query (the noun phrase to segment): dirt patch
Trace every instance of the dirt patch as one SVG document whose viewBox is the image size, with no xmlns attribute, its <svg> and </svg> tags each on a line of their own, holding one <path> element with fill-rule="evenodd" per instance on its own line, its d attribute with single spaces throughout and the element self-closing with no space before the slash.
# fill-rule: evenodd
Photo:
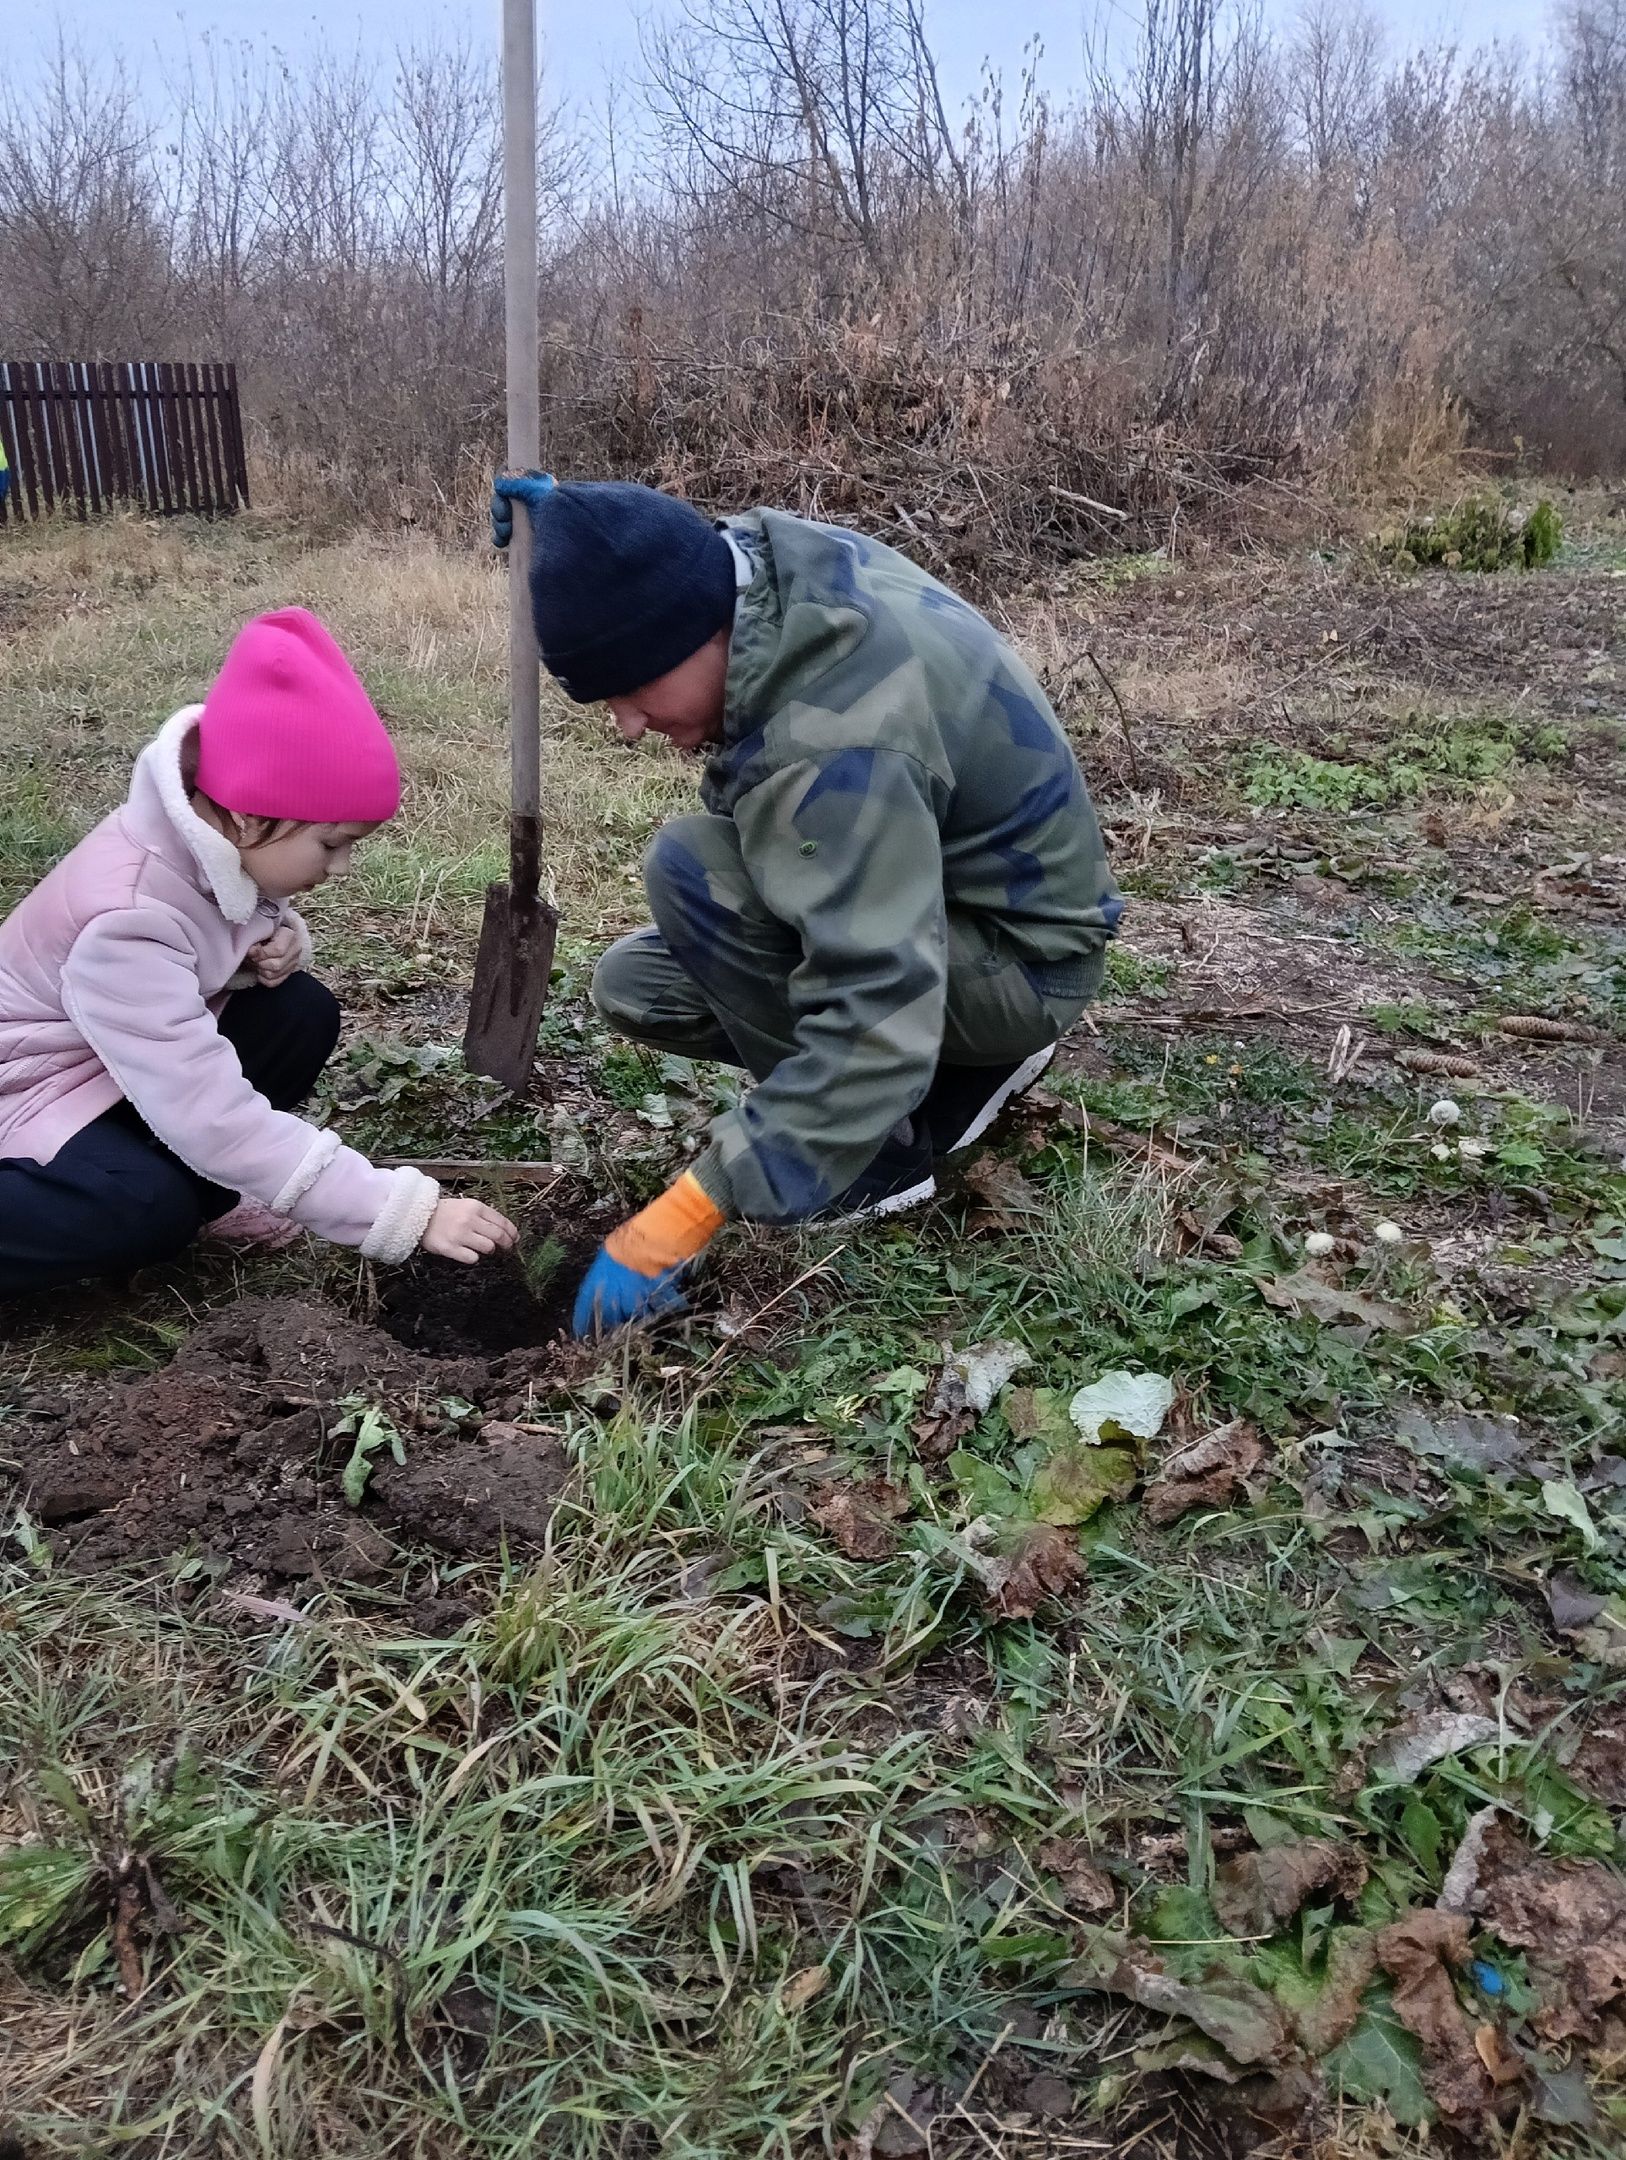
<svg viewBox="0 0 1626 2160">
<path fill-rule="evenodd" d="M 575 1294 L 596 1250 L 597 1238 L 590 1235 L 584 1239 L 552 1241 L 543 1262 L 545 1274 L 536 1275 L 538 1244 L 530 1248 L 530 1274 L 518 1255 L 503 1255 L 474 1267 L 423 1255 L 391 1273 L 379 1292 L 379 1324 L 396 1341 L 432 1356 L 499 1355 L 516 1349 L 540 1347 L 568 1333 Z"/>
<path fill-rule="evenodd" d="M 538 1546 L 567 1478 L 566 1450 L 537 1410 L 590 1354 L 560 1342 L 511 1349 L 499 1357 L 428 1357 L 318 1301 L 252 1297 L 199 1327 L 164 1370 L 22 1404 L 13 1482 L 60 1559 L 89 1568 L 194 1549 L 231 1577 L 375 1579 L 392 1563 L 396 1537 L 426 1542 L 445 1553 L 470 1557 Z M 370 1408 L 384 1417 L 359 1506 L 343 1490 L 361 1416 Z"/>
</svg>

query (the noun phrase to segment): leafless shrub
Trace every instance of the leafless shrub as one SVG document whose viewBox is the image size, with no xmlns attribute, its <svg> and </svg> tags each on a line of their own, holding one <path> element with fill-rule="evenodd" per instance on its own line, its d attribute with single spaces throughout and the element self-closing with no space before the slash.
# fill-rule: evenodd
<svg viewBox="0 0 1626 2160">
<path fill-rule="evenodd" d="M 1082 86 L 1063 104 L 1046 93 L 1041 56 L 955 114 L 945 100 L 919 0 L 688 0 L 646 47 L 647 83 L 589 123 L 544 126 L 544 394 L 550 459 L 564 470 L 637 475 L 722 506 L 763 498 L 873 525 L 935 567 L 968 578 L 1019 559 L 1153 543 L 1287 489 L 1423 486 L 1466 438 L 1576 465 L 1626 457 L 1626 0 L 1574 0 L 1549 63 L 1427 49 L 1390 62 L 1370 14 L 1316 0 L 1279 36 L 1227 0 L 1146 0 L 1134 40 L 1089 38 Z M 0 89 L 0 347 L 24 354 L 222 353 L 240 361 L 258 468 L 310 513 L 470 519 L 501 447 L 501 251 L 497 85 L 486 53 L 444 37 L 384 70 L 327 49 L 296 70 L 205 39 L 182 76 L 154 88 L 60 45 L 29 82 Z"/>
</svg>

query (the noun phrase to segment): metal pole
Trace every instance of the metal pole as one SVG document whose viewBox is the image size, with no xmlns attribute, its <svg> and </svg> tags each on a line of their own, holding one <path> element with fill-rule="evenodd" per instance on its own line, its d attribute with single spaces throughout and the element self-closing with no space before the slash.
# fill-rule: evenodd
<svg viewBox="0 0 1626 2160">
<path fill-rule="evenodd" d="M 504 232 L 508 465 L 517 470 L 533 470 L 540 462 L 538 311 L 536 56 L 534 0 L 503 0 Z M 537 890 L 540 830 L 540 663 L 529 597 L 531 528 L 528 508 L 515 503 L 514 532 L 509 551 L 509 625 L 513 868 L 515 885 Z"/>
</svg>

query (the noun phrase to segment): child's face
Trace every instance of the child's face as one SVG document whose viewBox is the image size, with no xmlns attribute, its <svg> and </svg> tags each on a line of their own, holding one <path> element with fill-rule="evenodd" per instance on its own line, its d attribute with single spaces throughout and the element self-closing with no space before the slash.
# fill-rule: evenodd
<svg viewBox="0 0 1626 2160">
<path fill-rule="evenodd" d="M 672 670 L 634 692 L 606 700 L 622 739 L 633 744 L 650 731 L 665 737 L 681 750 L 695 753 L 722 737 L 730 634 L 725 628 Z"/>
<path fill-rule="evenodd" d="M 374 823 L 306 824 L 256 846 L 238 847 L 243 868 L 263 895 L 274 900 L 286 900 L 348 873 L 355 844 L 378 828 Z"/>
</svg>

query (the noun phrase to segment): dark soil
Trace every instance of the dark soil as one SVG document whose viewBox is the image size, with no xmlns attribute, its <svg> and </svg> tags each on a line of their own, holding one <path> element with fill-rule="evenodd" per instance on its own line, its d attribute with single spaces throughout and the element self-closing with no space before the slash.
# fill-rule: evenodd
<svg viewBox="0 0 1626 2160">
<path fill-rule="evenodd" d="M 379 1295 L 379 1324 L 401 1344 L 437 1357 L 469 1353 L 487 1356 L 544 1345 L 568 1334 L 572 1305 L 581 1280 L 596 1250 L 597 1238 L 593 1235 L 555 1245 L 556 1263 L 534 1287 L 518 1254 L 491 1258 L 474 1267 L 422 1255 L 385 1277 Z"/>
<path fill-rule="evenodd" d="M 252 1297 L 204 1323 L 163 1370 L 20 1404 L 14 1482 L 59 1558 L 86 1569 L 195 1549 L 230 1575 L 368 1582 L 391 1566 L 397 1536 L 458 1557 L 538 1546 L 568 1475 L 564 1446 L 536 1410 L 591 1355 L 563 1342 L 471 1357 L 426 1356 L 318 1301 Z M 347 1504 L 341 1482 L 354 1434 L 336 1429 L 360 1407 L 378 1407 L 402 1438 L 405 1463 L 380 1449 L 360 1508 Z M 443 1317 L 437 1340 L 451 1342 L 455 1330 Z M 445 1298 L 421 1305 L 444 1314 Z"/>
</svg>

